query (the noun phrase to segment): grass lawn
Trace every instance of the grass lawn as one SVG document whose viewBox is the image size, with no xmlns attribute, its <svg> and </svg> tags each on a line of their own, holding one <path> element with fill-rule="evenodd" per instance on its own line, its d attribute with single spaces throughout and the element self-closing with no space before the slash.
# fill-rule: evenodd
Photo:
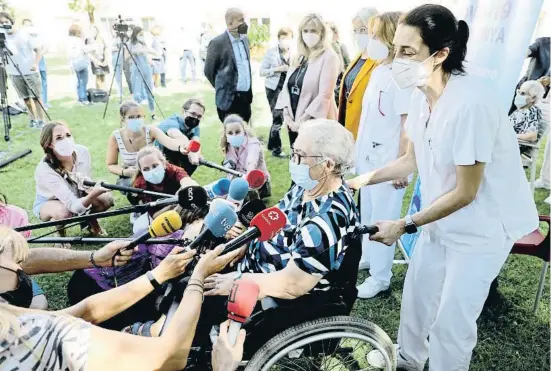
<svg viewBox="0 0 551 371">
<path fill-rule="evenodd" d="M 479 321 L 478 344 L 473 357 L 471 370 L 480 371 L 496 370 L 505 371 L 543 370 L 550 368 L 549 329 L 549 287 L 548 282 L 538 316 L 533 316 L 532 311 L 542 261 L 535 258 L 511 255 L 500 275 L 500 291 L 502 299 L 500 304 L 482 313 Z M 102 120 L 104 105 L 76 106 L 71 99 L 52 100 L 53 106 L 49 112 L 52 118 L 66 121 L 70 125 L 77 143 L 88 146 L 92 155 L 94 178 L 114 182 L 116 177 L 108 173 L 105 164 L 107 138 L 113 130 L 119 127 L 118 110 L 118 99 L 111 99 L 106 120 Z M 37 221 L 32 214 L 32 207 L 35 195 L 34 168 L 43 155 L 39 143 L 39 131 L 27 128 L 28 122 L 26 115 L 13 119 L 12 139 L 10 143 L 0 142 L 0 151 L 8 150 L 13 153 L 29 148 L 33 151 L 31 155 L 23 158 L 0 170 L 0 192 L 5 193 L 10 203 L 18 205 L 27 210 L 33 223 Z M 354 310 L 354 315 L 370 320 L 386 331 L 392 339 L 396 339 L 402 288 L 406 270 L 405 266 L 395 266 L 390 294 L 367 301 L 358 301 Z M 198 84 L 194 96 L 204 99 L 208 108 L 201 125 L 203 154 L 207 159 L 218 162 L 222 159 L 218 144 L 221 130 L 214 104 L 214 95 L 209 86 Z M 67 305 L 65 292 L 70 273 L 38 276 L 38 282 L 45 291 L 52 309 L 59 309 Z M 275 159 L 266 152 L 268 164 L 273 180 L 273 205 L 289 187 L 288 161 L 280 159 Z M 102 225 L 111 236 L 128 236 L 131 230 L 127 215 L 102 220 Z M 182 103 L 191 94 L 175 94 L 171 96 L 159 97 L 158 101 L 166 116 L 179 111 Z M 203 185 L 220 177 L 219 172 L 201 167 L 193 177 Z M 265 97 L 257 93 L 253 109 L 253 117 L 269 117 Z M 549 206 L 542 202 L 549 192 L 537 191 L 536 198 L 540 214 L 549 214 Z M 261 137 L 268 138 L 268 123 L 257 120 L 255 132 Z M 115 193 L 116 207 L 126 206 L 127 202 L 120 194 Z M 363 282 L 366 272 L 362 274 L 358 281 Z M 69 233 L 77 234 L 80 230 L 74 229 Z M 408 203 L 411 189 L 407 193 Z"/>
</svg>

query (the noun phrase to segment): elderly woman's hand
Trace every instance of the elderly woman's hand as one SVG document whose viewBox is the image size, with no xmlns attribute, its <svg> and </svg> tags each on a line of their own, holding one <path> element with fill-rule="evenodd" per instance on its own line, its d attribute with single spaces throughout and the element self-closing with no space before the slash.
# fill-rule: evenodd
<svg viewBox="0 0 551 371">
<path fill-rule="evenodd" d="M 212 275 L 205 280 L 204 285 L 204 289 L 209 291 L 205 291 L 204 296 L 225 296 L 229 295 L 235 279 L 239 273 L 235 272 L 232 272 L 227 274 L 216 274 Z"/>
<path fill-rule="evenodd" d="M 537 81 L 541 83 L 544 87 L 548 87 L 550 84 L 550 76 L 544 76 L 540 78 Z"/>
<path fill-rule="evenodd" d="M 158 266 L 152 270 L 154 276 L 157 280 L 161 284 L 166 281 L 179 276 L 184 272 L 187 266 L 191 261 L 193 257 L 196 253 L 196 250 L 192 250 L 184 252 L 186 250 L 184 248 L 178 246 L 173 249 L 170 254 L 166 256 Z"/>
</svg>

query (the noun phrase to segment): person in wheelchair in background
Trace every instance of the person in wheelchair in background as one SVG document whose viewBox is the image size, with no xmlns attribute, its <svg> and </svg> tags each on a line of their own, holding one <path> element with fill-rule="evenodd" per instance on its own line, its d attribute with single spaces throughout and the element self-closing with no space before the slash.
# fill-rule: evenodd
<svg viewBox="0 0 551 371">
<path fill-rule="evenodd" d="M 255 282 L 260 288 L 259 302 L 253 313 L 252 323 L 264 323 L 262 329 L 248 335 L 245 344 L 245 354 L 249 356 L 274 335 L 294 325 L 325 316 L 349 314 L 356 292 L 346 294 L 346 290 L 355 290 L 357 267 L 362 248 L 357 245 L 356 263 L 355 268 L 349 269 L 343 266 L 351 240 L 350 232 L 358 223 L 358 211 L 351 192 L 342 180 L 344 174 L 354 165 L 354 141 L 351 133 L 334 120 L 313 120 L 301 127 L 293 149 L 289 169 L 294 185 L 277 205 L 287 215 L 287 226 L 268 242 L 253 241 L 246 249 L 236 271 L 213 275 L 205 281 L 205 310 L 202 311 L 194 343 L 208 352 L 212 347 L 209 335 L 213 326 L 220 324 L 227 313 L 225 302 L 235 280 L 241 278 Z M 351 282 L 343 284 L 342 271 L 352 272 Z M 238 235 L 241 231 L 237 228 L 229 232 Z M 277 318 L 271 315 L 277 312 Z"/>
</svg>

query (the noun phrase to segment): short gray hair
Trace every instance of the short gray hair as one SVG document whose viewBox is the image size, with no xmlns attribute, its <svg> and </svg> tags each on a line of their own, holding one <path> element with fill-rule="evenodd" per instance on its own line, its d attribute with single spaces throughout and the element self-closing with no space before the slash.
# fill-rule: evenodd
<svg viewBox="0 0 551 371">
<path fill-rule="evenodd" d="M 323 119 L 315 119 L 301 124 L 299 131 L 299 135 L 307 135 L 312 145 L 312 155 L 317 155 L 322 156 L 326 159 L 330 159 L 335 162 L 335 172 L 339 175 L 343 175 L 348 171 L 354 167 L 355 159 L 355 143 L 352 133 L 335 120 Z"/>
<path fill-rule="evenodd" d="M 521 88 L 526 88 L 526 92 L 528 93 L 529 97 L 535 98 L 535 103 L 537 103 L 541 101 L 542 100 L 545 93 L 545 89 L 541 83 L 535 80 L 531 80 L 524 82 L 521 86 Z"/>
<path fill-rule="evenodd" d="M 367 7 L 359 10 L 354 17 L 352 21 L 359 20 L 367 27 L 368 27 L 370 19 L 378 15 L 379 13 L 377 9 L 373 7 Z"/>
</svg>

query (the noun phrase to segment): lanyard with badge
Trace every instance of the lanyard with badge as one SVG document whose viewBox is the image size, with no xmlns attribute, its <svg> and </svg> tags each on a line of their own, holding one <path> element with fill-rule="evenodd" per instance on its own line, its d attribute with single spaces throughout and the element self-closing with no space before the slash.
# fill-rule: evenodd
<svg viewBox="0 0 551 371">
<path fill-rule="evenodd" d="M 291 93 L 294 95 L 300 96 L 301 88 L 298 86 L 301 78 L 303 78 L 304 75 L 307 69 L 307 62 L 305 62 L 300 65 L 295 77 L 294 85 L 291 89 Z"/>
</svg>

